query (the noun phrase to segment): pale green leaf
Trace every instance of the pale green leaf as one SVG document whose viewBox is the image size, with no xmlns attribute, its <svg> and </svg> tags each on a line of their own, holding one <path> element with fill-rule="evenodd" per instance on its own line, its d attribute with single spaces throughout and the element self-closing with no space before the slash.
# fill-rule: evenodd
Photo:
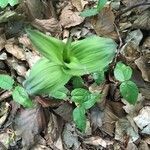
<svg viewBox="0 0 150 150">
<path fill-rule="evenodd" d="M 78 76 L 76 76 L 72 78 L 72 82 L 74 90 L 76 88 L 82 88 L 84 86 L 84 82 L 82 78 Z"/>
<path fill-rule="evenodd" d="M 61 88 L 68 82 L 71 77 L 71 76 L 64 73 L 62 68 L 63 67 L 56 64 L 57 63 L 52 62 L 45 58 L 44 58 L 40 60 L 39 60 L 32 68 L 29 75 L 24 83 L 24 85 L 26 89 L 29 94 L 50 94 L 48 93 L 56 91 Z"/>
<path fill-rule="evenodd" d="M 14 6 L 19 3 L 19 0 L 8 0 L 10 5 L 13 6 Z"/>
<path fill-rule="evenodd" d="M 5 8 L 8 4 L 8 0 L 0 0 L 0 6 L 1 8 Z"/>
<path fill-rule="evenodd" d="M 90 9 L 86 9 L 80 13 L 80 16 L 85 17 L 89 17 L 97 15 L 99 13 L 97 9 L 98 8 L 94 8 Z"/>
<path fill-rule="evenodd" d="M 117 45 L 116 44 L 112 39 L 99 37 L 97 36 L 91 36 L 93 37 L 86 38 L 86 39 L 73 42 L 72 43 L 71 47 L 70 58 L 74 58 L 75 59 L 71 59 L 71 62 L 67 64 L 65 64 L 68 69 L 64 71 L 66 72 L 66 73 L 78 76 L 95 72 L 103 69 L 108 66 L 109 63 L 112 62 L 113 59 L 115 54 Z"/>
<path fill-rule="evenodd" d="M 5 90 L 11 90 L 13 87 L 14 82 L 13 78 L 7 75 L 2 75 L 1 73 L 0 78 L 0 88 L 4 89 Z"/>
<path fill-rule="evenodd" d="M 92 74 L 94 81 L 95 79 L 96 84 L 98 84 L 98 85 L 103 83 L 105 80 L 105 78 L 104 71 L 98 71 L 100 72 L 96 72 Z"/>
<path fill-rule="evenodd" d="M 29 97 L 26 91 L 23 87 L 19 86 L 15 87 L 15 88 L 12 94 L 13 98 L 14 101 L 18 103 L 27 108 L 32 108 L 33 107 L 33 103 Z"/>
<path fill-rule="evenodd" d="M 42 33 L 41 32 L 29 29 L 28 28 L 27 33 L 32 43 L 39 52 L 48 59 L 55 62 L 55 63 L 60 64 L 62 65 L 63 63 L 63 50 L 65 49 L 65 45 L 62 41 L 57 39 L 53 37 L 51 37 Z"/>
<path fill-rule="evenodd" d="M 19 0 L 0 0 L 0 7 L 3 8 L 5 8 L 9 3 L 12 7 L 13 6 L 19 3 Z"/>
<path fill-rule="evenodd" d="M 124 64 L 120 62 L 118 62 L 114 70 L 114 75 L 116 79 L 122 82 L 130 79 L 132 75 L 132 69 L 128 66 L 127 66 Z"/>
<path fill-rule="evenodd" d="M 63 100 L 67 99 L 67 93 L 70 91 L 65 87 L 63 87 L 61 88 L 56 91 L 50 92 L 49 96 L 51 97 L 55 97 L 54 98 Z"/>
<path fill-rule="evenodd" d="M 89 96 L 87 101 L 85 101 L 82 105 L 85 109 L 89 109 L 93 106 L 94 106 L 97 101 L 100 100 L 100 94 L 96 93 L 91 93 L 93 94 L 89 94 L 91 95 Z"/>
<path fill-rule="evenodd" d="M 85 109 L 82 107 L 76 107 L 73 111 L 73 119 L 76 125 L 77 125 L 77 129 L 78 127 L 83 133 L 85 130 L 86 126 L 86 122 Z"/>
<path fill-rule="evenodd" d="M 120 92 L 124 99 L 126 100 L 131 104 L 135 104 L 137 100 L 138 96 L 138 88 L 134 82 L 130 81 L 124 81 L 120 86 Z"/>
<path fill-rule="evenodd" d="M 78 88 L 74 89 L 71 93 L 71 100 L 75 102 L 76 103 L 80 104 L 81 106 L 81 104 L 89 99 L 88 97 L 90 96 L 90 92 L 89 91 L 82 88 Z"/>
<path fill-rule="evenodd" d="M 98 11 L 101 11 L 104 7 L 107 2 L 107 0 L 98 0 L 98 4 L 97 7 Z"/>
</svg>

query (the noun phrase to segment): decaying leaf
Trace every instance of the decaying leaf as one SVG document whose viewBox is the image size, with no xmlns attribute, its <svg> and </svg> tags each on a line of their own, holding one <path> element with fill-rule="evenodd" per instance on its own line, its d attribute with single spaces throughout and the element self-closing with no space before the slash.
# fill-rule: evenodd
<svg viewBox="0 0 150 150">
<path fill-rule="evenodd" d="M 116 33 L 114 24 L 115 18 L 114 14 L 111 7 L 109 6 L 110 7 L 106 7 L 99 13 L 100 14 L 92 19 L 92 24 L 94 28 L 95 32 L 96 30 L 97 35 L 102 36 L 109 37 L 115 39 L 117 39 L 117 33 Z"/>
<path fill-rule="evenodd" d="M 0 51 L 5 47 L 6 39 L 5 35 L 4 34 L 0 36 Z"/>
<path fill-rule="evenodd" d="M 109 145 L 113 145 L 113 141 L 104 140 L 104 139 L 98 136 L 94 137 L 86 138 L 84 141 L 84 143 L 96 146 L 100 146 L 99 145 L 105 148 Z"/>
<path fill-rule="evenodd" d="M 150 116 L 149 118 L 150 111 L 150 107 L 148 106 L 147 106 L 142 109 L 140 110 L 142 111 L 140 111 L 138 116 L 134 117 L 134 120 L 137 125 L 142 131 L 144 133 L 150 135 Z"/>
<path fill-rule="evenodd" d="M 9 146 L 9 140 L 10 138 L 8 133 L 6 132 L 2 133 L 0 133 L 0 150 L 7 150 Z"/>
<path fill-rule="evenodd" d="M 80 15 L 79 17 L 79 12 L 76 12 L 72 11 L 72 7 L 69 3 L 62 11 L 60 17 L 60 22 L 63 27 L 66 28 L 72 27 L 80 24 L 84 21 L 84 17 L 83 19 Z"/>
<path fill-rule="evenodd" d="M 132 41 L 132 44 L 134 41 L 135 45 L 139 46 L 140 43 L 143 37 L 143 34 L 140 29 L 135 30 L 130 32 L 129 33 L 126 38 L 126 42 Z"/>
<path fill-rule="evenodd" d="M 15 44 L 14 43 L 15 40 L 13 39 L 9 39 L 11 40 L 7 40 L 7 42 L 5 46 L 6 51 L 11 54 L 15 57 L 20 60 L 25 60 L 25 54 L 24 50 L 17 45 Z"/>
<path fill-rule="evenodd" d="M 31 109 L 21 110 L 16 117 L 14 126 L 15 126 L 16 133 L 19 137 L 19 134 L 22 138 L 22 143 L 25 149 L 26 148 L 30 148 L 35 144 L 37 139 L 38 139 L 39 134 L 46 128 L 48 120 L 47 119 L 45 115 L 47 113 L 48 115 L 48 111 L 39 106 L 34 107 L 36 108 Z M 44 112 L 45 111 L 47 112 Z"/>
<path fill-rule="evenodd" d="M 127 139 L 125 140 L 129 139 L 129 142 L 134 142 L 139 139 L 138 130 L 137 128 L 134 124 L 134 123 L 130 117 L 129 120 L 126 118 L 121 118 L 123 119 L 118 119 L 120 120 L 116 122 L 115 137 L 115 139 L 120 141 L 123 142 L 128 142 L 124 140 Z"/>
<path fill-rule="evenodd" d="M 120 53 L 121 51 L 121 53 L 126 59 L 130 61 L 134 61 L 136 59 L 140 56 L 139 46 L 134 43 L 135 42 L 130 41 L 128 42 L 122 47 Z"/>
<path fill-rule="evenodd" d="M 150 72 L 149 65 L 147 61 L 149 61 L 143 56 L 141 56 L 141 57 L 135 60 L 135 63 L 141 71 L 142 72 L 142 76 L 145 81 L 150 82 Z"/>
<path fill-rule="evenodd" d="M 75 127 L 72 125 L 68 123 L 67 123 L 64 128 L 64 130 L 62 134 L 64 143 L 67 149 L 73 148 L 73 150 L 79 149 L 81 143 L 78 141 L 78 137 L 76 132 L 75 131 Z"/>
<path fill-rule="evenodd" d="M 73 6 L 76 7 L 76 8 L 79 12 L 83 10 L 85 5 L 88 3 L 87 1 L 83 0 L 71 0 Z"/>
<path fill-rule="evenodd" d="M 142 13 L 138 15 L 137 14 L 137 19 L 134 21 L 133 26 L 135 28 L 143 29 L 148 30 L 150 30 L 150 11 L 148 10 L 146 11 L 145 11 Z"/>
<path fill-rule="evenodd" d="M 41 19 L 35 19 L 32 23 L 33 26 L 41 30 L 53 33 L 56 33 L 54 34 L 61 32 L 61 27 L 59 21 L 54 18 L 50 18 L 52 19 L 45 19 L 39 20 Z"/>
</svg>

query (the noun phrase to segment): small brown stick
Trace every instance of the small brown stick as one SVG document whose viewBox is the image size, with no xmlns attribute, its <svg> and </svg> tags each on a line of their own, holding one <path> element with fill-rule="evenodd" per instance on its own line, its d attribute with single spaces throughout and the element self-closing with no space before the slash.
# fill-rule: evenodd
<svg viewBox="0 0 150 150">
<path fill-rule="evenodd" d="M 117 18 L 119 18 L 121 16 L 125 13 L 137 7 L 146 5 L 150 5 L 150 3 L 138 3 L 140 4 L 136 4 L 124 10 L 118 14 Z"/>
</svg>

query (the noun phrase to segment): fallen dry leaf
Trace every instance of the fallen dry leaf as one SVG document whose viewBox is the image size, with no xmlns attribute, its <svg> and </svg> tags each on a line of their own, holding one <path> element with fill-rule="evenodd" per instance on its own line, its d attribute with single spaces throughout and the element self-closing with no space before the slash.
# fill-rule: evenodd
<svg viewBox="0 0 150 150">
<path fill-rule="evenodd" d="M 136 29 L 138 30 L 134 30 L 128 33 L 128 34 L 125 41 L 128 42 L 132 41 L 132 44 L 134 41 L 135 45 L 139 46 L 140 43 L 143 37 L 143 34 L 140 29 Z"/>
<path fill-rule="evenodd" d="M 128 142 L 134 142 L 139 139 L 138 130 L 133 121 L 132 122 L 132 118 L 129 118 L 129 120 L 126 118 L 121 118 L 123 119 L 119 119 L 116 123 L 115 135 L 115 139 L 121 141 L 121 142 L 125 142 L 125 143 L 129 141 L 125 141 L 128 140 L 130 141 Z"/>
<path fill-rule="evenodd" d="M 115 20 L 115 16 L 113 12 L 111 7 L 109 6 L 107 7 L 106 7 L 97 15 L 99 16 L 94 17 L 91 21 L 92 24 L 94 29 L 97 34 L 97 35 L 102 36 L 109 37 L 115 39 L 116 39 L 118 38 L 117 34 L 115 30 L 114 22 Z"/>
<path fill-rule="evenodd" d="M 68 149 L 69 149 L 73 147 L 73 150 L 78 150 L 80 146 L 81 143 L 79 142 L 77 134 L 75 131 L 75 127 L 71 124 L 67 123 L 66 124 L 63 131 L 62 135 L 64 144 L 65 144 L 67 150 Z"/>
<path fill-rule="evenodd" d="M 72 115 L 73 109 L 72 105 L 68 104 L 70 103 L 64 102 L 66 103 L 62 103 L 58 108 L 54 109 L 54 112 L 58 115 L 64 119 L 64 120 L 70 122 L 68 121 L 72 121 Z"/>
<path fill-rule="evenodd" d="M 45 31 L 52 33 L 56 33 L 54 34 L 59 33 L 59 35 L 61 31 L 61 27 L 57 19 L 53 18 L 49 19 L 45 19 L 39 20 L 41 19 L 35 19 L 32 23 L 33 26 L 40 30 Z"/>
<path fill-rule="evenodd" d="M 4 34 L 0 36 L 0 51 L 5 47 L 6 39 L 5 35 Z"/>
<path fill-rule="evenodd" d="M 134 117 L 134 120 L 137 125 L 142 131 L 142 133 L 149 134 L 150 136 L 150 116 L 149 118 L 150 111 L 150 107 L 148 106 L 147 106 L 142 109 L 140 111 L 138 116 Z"/>
<path fill-rule="evenodd" d="M 16 117 L 14 125 L 16 132 L 17 135 L 22 137 L 22 143 L 24 147 L 25 148 L 27 149 L 32 147 L 36 142 L 40 133 L 46 128 L 48 120 L 47 119 L 45 114 L 47 113 L 48 116 L 48 111 L 47 111 L 41 107 L 40 106 L 36 106 L 36 107 L 32 109 L 28 109 L 24 110 L 23 109 L 19 112 L 18 113 Z"/>
<path fill-rule="evenodd" d="M 102 124 L 104 117 L 104 112 L 99 109 L 99 108 L 95 106 L 96 107 L 91 108 L 90 113 L 91 125 L 92 123 L 93 130 L 96 130 L 99 126 L 99 129 L 102 125 Z"/>
<path fill-rule="evenodd" d="M 96 146 L 100 146 L 99 145 L 105 148 L 109 145 L 113 145 L 113 141 L 111 141 L 105 140 L 98 136 L 94 136 L 96 137 L 92 137 L 84 139 L 84 143 Z"/>
<path fill-rule="evenodd" d="M 83 10 L 85 5 L 88 3 L 87 1 L 83 0 L 71 0 L 73 6 L 76 7 L 76 8 L 79 12 Z"/>
<path fill-rule="evenodd" d="M 14 44 L 15 40 L 16 39 L 11 39 L 7 40 L 7 42 L 5 46 L 6 51 L 11 54 L 15 57 L 20 60 L 25 60 L 25 53 L 23 49 L 18 46 L 19 45 Z"/>
<path fill-rule="evenodd" d="M 150 72 L 149 65 L 147 61 L 149 61 L 143 56 L 141 56 L 141 57 L 135 60 L 135 63 L 142 73 L 142 76 L 145 81 L 150 82 Z"/>
<path fill-rule="evenodd" d="M 133 28 L 137 28 L 141 29 L 150 30 L 150 11 L 148 10 L 146 11 L 145 11 L 142 13 L 138 15 L 137 14 L 137 19 L 135 20 L 133 24 Z"/>
<path fill-rule="evenodd" d="M 80 24 L 84 21 L 84 18 L 80 16 L 79 17 L 79 12 L 74 12 L 72 9 L 72 8 L 71 4 L 68 4 L 62 11 L 60 17 L 60 21 L 61 25 L 65 28 L 69 28 Z"/>
</svg>

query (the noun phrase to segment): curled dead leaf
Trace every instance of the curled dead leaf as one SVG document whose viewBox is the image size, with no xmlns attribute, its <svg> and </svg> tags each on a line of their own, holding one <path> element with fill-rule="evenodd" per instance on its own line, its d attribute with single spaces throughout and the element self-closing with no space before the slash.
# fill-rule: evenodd
<svg viewBox="0 0 150 150">
<path fill-rule="evenodd" d="M 79 17 L 79 12 L 74 12 L 72 9 L 72 7 L 69 3 L 62 11 L 60 17 L 60 21 L 61 25 L 65 28 L 69 28 L 80 24 L 84 21 L 84 18 L 80 16 Z"/>
</svg>

